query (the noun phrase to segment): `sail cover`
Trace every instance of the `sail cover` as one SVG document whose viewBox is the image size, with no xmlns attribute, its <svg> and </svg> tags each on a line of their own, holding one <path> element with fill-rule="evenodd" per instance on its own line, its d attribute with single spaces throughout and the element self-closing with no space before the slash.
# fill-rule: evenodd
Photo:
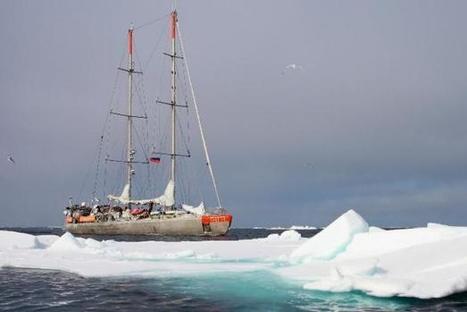
<svg viewBox="0 0 467 312">
<path fill-rule="evenodd" d="M 142 205 L 152 203 L 159 205 L 166 206 L 172 206 L 175 204 L 174 195 L 174 180 L 169 180 L 163 195 L 155 198 L 149 199 L 133 200 L 129 200 L 129 187 L 127 183 L 124 188 L 122 193 L 120 196 L 110 195 L 107 196 L 109 200 L 113 200 L 118 202 L 122 204 L 137 204 Z"/>
<path fill-rule="evenodd" d="M 198 216 L 203 215 L 206 213 L 206 208 L 205 210 L 204 204 L 202 201 L 198 207 L 195 207 L 188 205 L 183 204 L 182 206 L 183 210 L 184 210 L 193 214 L 198 215 Z"/>
<path fill-rule="evenodd" d="M 123 204 L 127 204 L 129 201 L 129 184 L 126 184 L 124 187 L 122 192 L 120 196 L 113 195 L 109 195 L 106 197 L 110 200 L 117 201 Z"/>
</svg>

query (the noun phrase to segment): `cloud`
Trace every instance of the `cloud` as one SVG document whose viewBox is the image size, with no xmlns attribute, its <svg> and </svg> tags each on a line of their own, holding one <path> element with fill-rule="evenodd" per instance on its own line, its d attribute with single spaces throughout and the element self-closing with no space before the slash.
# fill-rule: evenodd
<svg viewBox="0 0 467 312">
<path fill-rule="evenodd" d="M 259 2 L 251 3 L 226 1 L 206 2 L 179 2 L 180 18 L 195 88 L 222 197 L 235 216 L 236 225 L 299 223 L 304 220 L 313 225 L 323 225 L 349 206 L 361 210 L 382 225 L 417 224 L 425 220 L 453 223 L 467 216 L 461 191 L 467 176 L 467 113 L 465 85 L 467 37 L 462 34 L 467 22 L 463 16 L 467 3 L 418 5 L 402 1 L 367 4 L 365 11 L 351 3 L 310 2 L 280 3 Z M 168 12 L 171 3 L 143 1 L 137 5 L 103 1 L 78 3 L 0 2 L 0 38 L 9 48 L 0 50 L 0 102 L 0 144 L 4 159 L 11 153 L 19 165 L 14 167 L 7 161 L 0 163 L 1 225 L 61 224 L 61 210 L 70 195 L 81 201 L 92 192 L 98 141 L 107 115 L 117 67 L 124 58 L 126 29 L 132 20 L 136 25 L 155 19 L 154 12 Z M 158 83 L 169 75 L 169 69 L 155 57 L 148 68 L 143 68 L 148 108 L 154 116 L 158 112 L 151 101 L 157 97 L 167 98 L 169 87 Z M 167 23 L 160 23 L 164 27 L 142 28 L 136 32 L 136 49 L 142 65 L 150 58 L 157 36 L 166 34 Z M 125 105 L 125 79 L 118 81 L 115 97 L 120 105 Z M 300 71 L 300 75 L 279 76 L 278 71 L 284 68 L 284 60 L 293 62 L 288 70 Z M 150 129 L 155 135 L 160 124 L 152 124 Z M 110 130 L 118 137 L 121 129 L 115 127 Z M 116 189 L 121 190 L 121 182 L 115 178 Z M 211 13 L 229 11 L 228 15 Z"/>
</svg>

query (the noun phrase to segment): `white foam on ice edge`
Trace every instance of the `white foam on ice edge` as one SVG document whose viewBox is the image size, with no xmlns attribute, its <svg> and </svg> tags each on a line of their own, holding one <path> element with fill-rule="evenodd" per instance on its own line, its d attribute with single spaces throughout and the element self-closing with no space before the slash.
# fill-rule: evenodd
<svg viewBox="0 0 467 312">
<path fill-rule="evenodd" d="M 306 289 L 336 292 L 359 290 L 370 295 L 383 297 L 396 296 L 426 298 L 436 298 L 467 290 L 467 227 L 456 227 L 431 223 L 427 227 L 387 231 L 374 227 L 369 227 L 365 220 L 351 209 L 310 239 L 303 239 L 298 232 L 291 229 L 280 234 L 271 234 L 267 238 L 235 241 L 164 242 L 158 241 L 131 242 L 101 241 L 79 238 L 67 233 L 61 236 L 47 235 L 35 236 L 16 232 L 0 231 L 0 267 L 20 267 L 61 270 L 87 276 L 113 276 L 120 275 L 143 276 L 178 276 L 266 270 L 301 285 Z"/>
</svg>

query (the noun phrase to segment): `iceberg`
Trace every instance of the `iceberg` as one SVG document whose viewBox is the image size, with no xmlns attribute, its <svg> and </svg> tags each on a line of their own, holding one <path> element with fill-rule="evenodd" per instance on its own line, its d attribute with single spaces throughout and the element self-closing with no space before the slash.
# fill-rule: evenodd
<svg viewBox="0 0 467 312">
<path fill-rule="evenodd" d="M 367 223 L 355 212 L 350 210 L 337 219 L 322 231 L 304 243 L 291 253 L 289 260 L 294 265 L 281 269 L 282 276 L 304 282 L 304 289 L 336 292 L 361 291 L 369 295 L 381 297 L 414 297 L 424 299 L 442 297 L 467 290 L 467 231 L 467 227 L 458 227 L 429 223 L 427 227 L 386 231 L 375 227 L 368 227 Z"/>
<path fill-rule="evenodd" d="M 308 290 L 334 292 L 360 291 L 372 296 L 393 297 L 439 298 L 467 290 L 467 227 L 453 226 L 431 223 L 424 227 L 407 229 L 385 230 L 369 226 L 365 220 L 352 209 L 338 218 L 313 237 L 306 239 L 294 230 L 289 230 L 263 238 L 234 241 L 184 241 L 174 242 L 158 241 L 122 242 L 111 240 L 98 241 L 90 238 L 84 239 L 65 232 L 62 236 L 46 235 L 32 235 L 0 230 L 0 267 L 16 267 L 61 270 L 87 277 L 122 276 L 165 277 L 207 277 L 226 273 L 239 277 L 248 272 L 266 272 L 278 277 L 285 283 Z"/>
<path fill-rule="evenodd" d="M 333 258 L 338 254 L 344 251 L 347 246 L 351 241 L 355 234 L 363 232 L 368 232 L 369 227 L 365 220 L 354 211 L 353 210 L 349 210 L 301 246 L 292 252 L 291 257 L 295 262 L 302 260 L 319 259 L 329 259 Z"/>
</svg>

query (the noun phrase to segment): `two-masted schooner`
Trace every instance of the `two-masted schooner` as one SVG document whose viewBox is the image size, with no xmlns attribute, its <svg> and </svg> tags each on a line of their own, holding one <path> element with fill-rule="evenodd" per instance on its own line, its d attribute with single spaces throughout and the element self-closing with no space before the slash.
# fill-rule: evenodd
<svg viewBox="0 0 467 312">
<path fill-rule="evenodd" d="M 112 195 L 107 196 L 108 203 L 101 205 L 76 205 L 70 204 L 65 210 L 65 229 L 74 234 L 103 235 L 129 235 L 148 234 L 171 235 L 223 235 L 229 230 L 232 220 L 232 215 L 225 212 L 222 207 L 208 152 L 205 138 L 199 115 L 198 107 L 193 93 L 193 100 L 201 137 L 206 162 L 211 178 L 217 201 L 218 207 L 210 211 L 204 207 L 203 203 L 196 207 L 176 202 L 176 177 L 177 163 L 176 136 L 177 108 L 183 105 L 177 104 L 176 74 L 176 61 L 186 57 L 183 46 L 183 42 L 180 40 L 181 55 L 177 55 L 176 43 L 180 36 L 177 13 L 175 9 L 170 15 L 170 34 L 171 53 L 164 53 L 171 58 L 171 72 L 170 101 L 158 101 L 171 107 L 171 153 L 159 153 L 170 157 L 170 173 L 167 185 L 163 194 L 157 197 L 146 199 L 135 199 L 133 195 L 133 187 L 134 164 L 142 162 L 135 161 L 135 152 L 133 144 L 133 119 L 138 117 L 133 114 L 133 75 L 139 73 L 135 70 L 133 57 L 134 51 L 133 26 L 128 31 L 128 68 L 118 68 L 128 73 L 128 111 L 124 113 L 112 113 L 127 118 L 127 137 L 126 160 L 106 160 L 120 162 L 126 165 L 127 181 L 120 196 Z M 146 159 L 147 163 L 160 162 L 160 158 L 152 156 Z M 191 80 L 187 64 L 185 59 L 186 70 L 191 87 Z"/>
</svg>

